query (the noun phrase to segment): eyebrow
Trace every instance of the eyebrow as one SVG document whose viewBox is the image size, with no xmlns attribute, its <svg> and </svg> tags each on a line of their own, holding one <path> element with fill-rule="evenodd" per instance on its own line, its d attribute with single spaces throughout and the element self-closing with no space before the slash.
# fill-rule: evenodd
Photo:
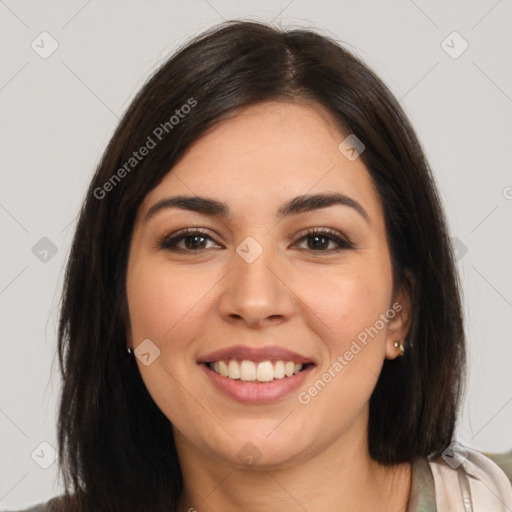
<svg viewBox="0 0 512 512">
<path fill-rule="evenodd" d="M 361 204 L 355 200 L 343 194 L 337 193 L 327 193 L 325 194 L 308 194 L 295 197 L 282 205 L 279 209 L 277 213 L 278 218 L 316 210 L 329 207 L 335 205 L 340 205 L 352 208 L 362 216 L 368 224 L 371 224 L 370 219 L 368 214 Z M 229 207 L 225 203 L 205 197 L 181 195 L 162 199 L 150 207 L 144 218 L 144 224 L 158 213 L 165 210 L 173 208 L 196 212 L 208 216 L 216 216 L 227 219 L 230 215 Z"/>
</svg>

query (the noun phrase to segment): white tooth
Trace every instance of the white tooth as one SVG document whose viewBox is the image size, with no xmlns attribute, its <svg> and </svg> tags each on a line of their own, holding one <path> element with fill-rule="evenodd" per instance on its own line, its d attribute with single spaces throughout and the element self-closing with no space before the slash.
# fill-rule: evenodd
<svg viewBox="0 0 512 512">
<path fill-rule="evenodd" d="M 252 381 L 269 382 L 275 379 L 283 379 L 285 376 L 290 377 L 300 372 L 303 368 L 303 364 L 290 361 L 277 360 L 273 365 L 271 361 L 265 361 L 258 363 L 248 360 L 243 360 L 239 362 L 235 360 L 231 360 L 227 362 L 221 360 L 210 363 L 210 367 L 217 373 L 224 377 L 228 377 L 232 379 L 240 379 L 243 381 Z"/>
<path fill-rule="evenodd" d="M 274 377 L 274 373 L 273 368 L 271 361 L 263 361 L 258 364 L 257 373 L 257 380 L 263 382 L 272 381 Z"/>
<path fill-rule="evenodd" d="M 240 368 L 238 362 L 234 360 L 230 360 L 228 366 L 228 377 L 232 379 L 239 379 L 240 377 Z"/>
<path fill-rule="evenodd" d="M 283 361 L 279 360 L 275 362 L 274 371 L 274 378 L 279 379 L 284 378 L 285 374 L 285 366 Z"/>
<path fill-rule="evenodd" d="M 256 380 L 257 371 L 256 370 L 256 366 L 254 362 L 247 360 L 243 360 L 240 365 L 240 376 L 241 380 L 246 381 Z"/>
<path fill-rule="evenodd" d="M 219 361 L 219 371 L 221 376 L 226 377 L 228 376 L 228 368 L 225 362 L 223 361 Z"/>
</svg>

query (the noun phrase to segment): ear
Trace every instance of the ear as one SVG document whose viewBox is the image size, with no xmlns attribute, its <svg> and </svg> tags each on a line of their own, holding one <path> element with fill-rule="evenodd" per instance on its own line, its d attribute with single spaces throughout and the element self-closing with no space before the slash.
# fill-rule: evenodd
<svg viewBox="0 0 512 512">
<path fill-rule="evenodd" d="M 388 359 L 394 359 L 403 354 L 400 345 L 404 345 L 406 337 L 409 331 L 412 317 L 412 299 L 414 288 L 414 278 L 412 274 L 406 270 L 403 282 L 399 290 L 396 292 L 389 309 L 395 312 L 394 317 L 389 320 L 386 332 L 385 346 L 385 357 Z M 399 346 L 395 348 L 395 342 L 398 342 Z"/>
</svg>

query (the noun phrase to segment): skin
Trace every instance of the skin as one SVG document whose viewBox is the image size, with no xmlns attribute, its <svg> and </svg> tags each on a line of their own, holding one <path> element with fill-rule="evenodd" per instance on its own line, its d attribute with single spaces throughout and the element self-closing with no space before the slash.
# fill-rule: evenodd
<svg viewBox="0 0 512 512">
<path fill-rule="evenodd" d="M 131 242 L 126 285 L 130 319 L 127 335 L 128 346 L 134 348 L 148 338 L 160 349 L 160 355 L 147 367 L 137 358 L 140 374 L 153 400 L 172 423 L 185 485 L 178 510 L 304 511 L 405 510 L 409 498 L 411 477 L 410 464 L 385 467 L 370 459 L 367 446 L 368 403 L 385 358 L 392 359 L 401 355 L 393 342 L 404 339 L 410 324 L 410 300 L 405 287 L 393 294 L 391 262 L 381 201 L 361 157 L 351 162 L 337 148 L 344 137 L 327 111 L 313 103 L 266 102 L 239 110 L 234 116 L 217 124 L 193 146 L 140 205 Z M 299 402 L 296 391 L 274 403 L 257 405 L 237 403 L 214 388 L 196 361 L 200 355 L 237 344 L 260 347 L 275 345 L 303 354 L 318 363 L 298 392 L 306 390 L 346 351 L 361 332 L 372 325 L 397 301 L 402 308 L 307 405 Z M 285 202 L 301 194 L 340 192 L 359 202 L 368 214 L 369 223 L 352 207 L 337 205 L 276 219 L 277 209 Z M 144 223 L 149 208 L 163 198 L 184 194 L 205 196 L 228 204 L 231 214 L 226 219 L 174 208 L 163 210 Z M 159 247 L 158 239 L 188 227 L 201 228 L 209 238 L 199 240 L 199 247 L 175 252 Z M 336 243 L 322 238 L 319 249 L 303 238 L 307 228 L 330 228 L 353 243 L 354 248 L 335 251 Z M 236 254 L 236 247 L 249 235 L 264 249 L 256 261 L 249 263 Z M 236 455 L 248 441 L 255 445 L 262 456 L 253 467 L 244 466 Z"/>
</svg>

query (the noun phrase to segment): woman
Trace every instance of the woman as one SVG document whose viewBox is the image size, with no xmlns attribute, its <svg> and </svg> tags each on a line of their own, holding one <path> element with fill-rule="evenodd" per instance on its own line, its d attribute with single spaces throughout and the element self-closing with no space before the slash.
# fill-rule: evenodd
<svg viewBox="0 0 512 512">
<path fill-rule="evenodd" d="M 190 42 L 160 68 L 138 94 L 117 129 L 94 176 L 80 216 L 67 269 L 59 332 L 59 355 L 64 384 L 59 415 L 59 457 L 67 494 L 33 510 L 129 511 L 298 510 L 434 511 L 503 511 L 512 509 L 511 454 L 490 457 L 455 442 L 454 431 L 462 397 L 466 362 L 459 286 L 442 207 L 429 166 L 409 121 L 390 91 L 370 69 L 337 43 L 308 30 L 281 31 L 262 24 L 237 21 L 213 29 Z"/>
</svg>

